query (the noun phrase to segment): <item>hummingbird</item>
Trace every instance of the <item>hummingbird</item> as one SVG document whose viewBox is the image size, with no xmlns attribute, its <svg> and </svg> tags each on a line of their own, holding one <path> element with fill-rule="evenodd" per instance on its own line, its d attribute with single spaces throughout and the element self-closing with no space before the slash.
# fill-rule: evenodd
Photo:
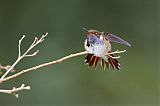
<svg viewBox="0 0 160 106">
<path fill-rule="evenodd" d="M 87 37 L 84 43 L 85 50 L 88 52 L 84 62 L 85 64 L 89 64 L 89 66 L 94 66 L 96 67 L 98 62 L 100 62 L 100 63 L 104 70 L 105 70 L 106 66 L 108 68 L 111 64 L 111 68 L 112 66 L 113 70 L 115 69 L 119 70 L 120 68 L 120 64 L 118 60 L 117 59 L 121 57 L 119 56 L 115 57 L 113 54 L 121 53 L 126 51 L 127 50 L 119 51 L 111 52 L 111 42 L 115 42 L 121 44 L 131 47 L 131 44 L 119 37 L 108 32 L 101 32 L 97 30 L 88 30 L 84 28 L 83 28 L 87 33 L 86 32 L 87 36 Z"/>
</svg>

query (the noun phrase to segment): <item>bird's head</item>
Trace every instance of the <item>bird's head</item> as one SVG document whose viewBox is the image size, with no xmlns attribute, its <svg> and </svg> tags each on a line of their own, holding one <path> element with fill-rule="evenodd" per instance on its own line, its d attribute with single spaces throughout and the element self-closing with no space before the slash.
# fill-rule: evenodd
<svg viewBox="0 0 160 106">
<path fill-rule="evenodd" d="M 103 35 L 102 37 L 103 32 L 100 32 L 96 30 L 88 30 L 84 28 L 83 28 L 87 33 L 87 38 L 85 42 L 87 42 L 84 44 L 87 44 L 85 45 L 89 47 L 94 45 L 97 44 L 95 45 L 99 44 L 103 44 Z"/>
<path fill-rule="evenodd" d="M 101 32 L 97 30 L 92 29 L 90 30 L 85 29 L 87 28 L 82 28 L 87 32 L 87 36 L 97 36 L 99 38 L 102 34 L 103 36 L 104 32 Z"/>
</svg>

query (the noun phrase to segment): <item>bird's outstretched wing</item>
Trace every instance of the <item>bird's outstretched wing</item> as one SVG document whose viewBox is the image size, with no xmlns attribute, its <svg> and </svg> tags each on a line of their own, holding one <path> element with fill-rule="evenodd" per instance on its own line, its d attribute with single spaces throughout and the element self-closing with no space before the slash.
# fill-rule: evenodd
<svg viewBox="0 0 160 106">
<path fill-rule="evenodd" d="M 105 38 L 112 42 L 114 42 L 126 45 L 130 47 L 131 47 L 131 44 L 119 37 L 110 33 L 106 32 L 104 34 Z"/>
</svg>

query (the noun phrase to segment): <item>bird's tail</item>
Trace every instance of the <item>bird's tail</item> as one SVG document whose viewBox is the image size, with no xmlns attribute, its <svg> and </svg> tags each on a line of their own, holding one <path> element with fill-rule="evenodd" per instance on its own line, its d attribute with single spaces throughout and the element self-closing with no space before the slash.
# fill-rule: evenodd
<svg viewBox="0 0 160 106">
<path fill-rule="evenodd" d="M 116 58 L 115 59 L 113 54 L 109 54 L 108 56 L 108 60 L 109 64 L 113 67 L 111 68 L 115 69 L 115 67 L 118 71 L 120 68 L 120 64 Z"/>
<path fill-rule="evenodd" d="M 87 55 L 85 59 L 84 63 L 90 65 L 88 66 L 93 66 L 97 67 L 97 64 L 99 61 L 104 70 L 109 67 L 110 64 L 114 70 L 115 68 L 119 70 L 120 69 L 120 65 L 117 59 L 111 58 L 114 57 L 111 53 L 108 57 L 108 61 L 106 61 L 103 59 L 94 55 L 95 54 L 87 54 Z"/>
<path fill-rule="evenodd" d="M 93 55 L 95 54 L 87 54 L 86 58 L 85 59 L 84 63 L 89 65 L 90 66 L 95 66 L 96 69 L 97 65 L 97 64 L 100 60 L 100 63 L 104 70 L 105 70 L 106 66 L 108 68 L 109 67 L 109 63 L 107 62 L 103 59 L 99 57 L 95 56 Z"/>
<path fill-rule="evenodd" d="M 95 66 L 96 67 L 98 62 L 100 59 L 101 58 L 93 55 L 95 54 L 87 54 L 86 58 L 85 59 L 84 63 L 89 65 L 90 66 Z"/>
</svg>

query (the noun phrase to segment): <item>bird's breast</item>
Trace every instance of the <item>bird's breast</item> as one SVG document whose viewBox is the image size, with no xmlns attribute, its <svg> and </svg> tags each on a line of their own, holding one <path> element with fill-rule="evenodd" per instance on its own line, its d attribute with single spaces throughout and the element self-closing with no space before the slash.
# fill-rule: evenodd
<svg viewBox="0 0 160 106">
<path fill-rule="evenodd" d="M 107 54 L 105 53 L 108 53 L 110 51 L 111 47 L 109 42 L 100 41 L 93 44 L 89 44 L 91 45 L 87 46 L 87 39 L 85 42 L 85 49 L 90 53 L 95 55 L 96 56 L 101 57 L 105 55 Z"/>
</svg>

